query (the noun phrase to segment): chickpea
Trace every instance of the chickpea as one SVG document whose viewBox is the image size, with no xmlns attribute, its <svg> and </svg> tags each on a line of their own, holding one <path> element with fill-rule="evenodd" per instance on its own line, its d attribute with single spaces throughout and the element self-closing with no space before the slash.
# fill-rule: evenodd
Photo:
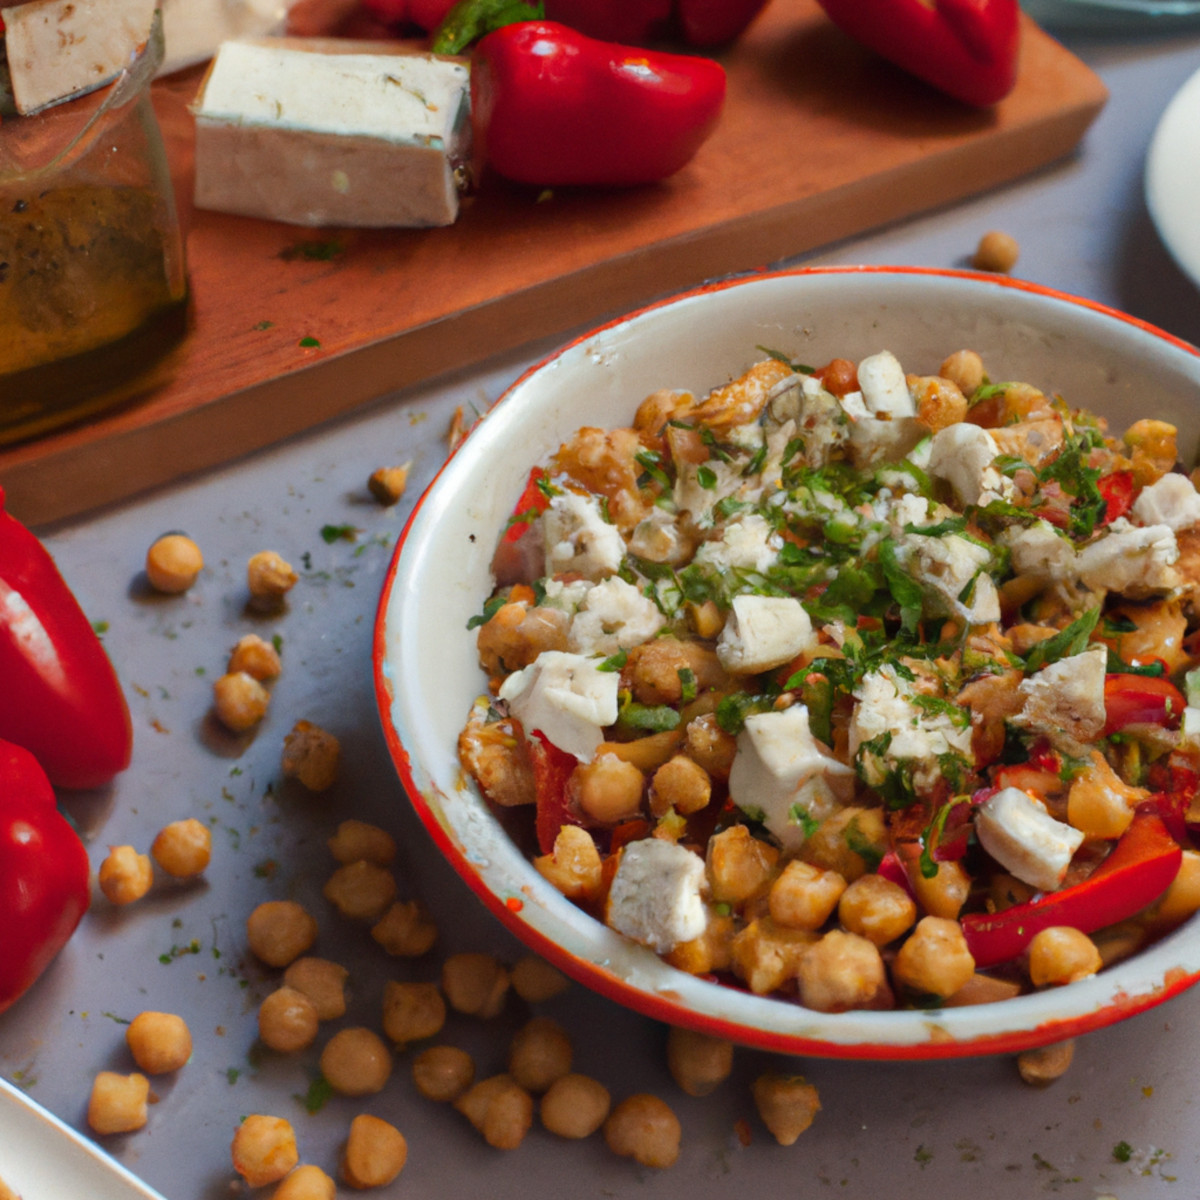
<svg viewBox="0 0 1200 1200">
<path fill-rule="evenodd" d="M 965 349 L 954 352 L 941 363 L 938 374 L 956 384 L 965 397 L 969 399 L 984 382 L 985 372 L 982 358 L 974 351 Z"/>
<path fill-rule="evenodd" d="M 101 891 L 112 904 L 123 906 L 135 902 L 147 894 L 153 882 L 153 872 L 149 856 L 137 852 L 131 845 L 112 846 L 98 871 L 98 881 Z"/>
<path fill-rule="evenodd" d="M 407 982 L 387 981 L 384 990 L 382 1024 L 384 1033 L 399 1047 L 404 1047 L 407 1043 L 435 1036 L 443 1028 L 446 1018 L 446 1004 L 436 984 L 428 982 Z"/>
<path fill-rule="evenodd" d="M 734 973 L 756 994 L 765 994 L 774 991 L 794 976 L 801 961 L 810 953 L 818 938 L 816 933 L 778 926 L 768 917 L 753 920 L 733 936 L 729 946 L 730 964 Z"/>
<path fill-rule="evenodd" d="M 328 848 L 337 862 L 347 864 L 357 861 L 367 861 L 383 867 L 390 867 L 396 858 L 397 846 L 395 838 L 388 832 L 378 826 L 356 819 L 347 819 L 339 824 L 335 833 L 327 842 Z"/>
<path fill-rule="evenodd" d="M 821 1106 L 816 1088 L 798 1076 L 788 1076 L 769 1072 L 757 1077 L 752 1086 L 752 1093 L 759 1116 L 780 1145 L 790 1146 L 810 1127 Z"/>
<path fill-rule="evenodd" d="M 259 1187 L 282 1180 L 299 1162 L 295 1133 L 290 1123 L 285 1119 L 267 1115 L 253 1114 L 246 1117 L 237 1128 L 231 1145 L 231 1155 L 234 1168 L 250 1187 Z"/>
<path fill-rule="evenodd" d="M 145 562 L 145 571 L 151 587 L 164 594 L 181 594 L 191 588 L 204 565 L 202 553 L 197 544 L 185 535 L 171 532 L 160 537 L 149 548 Z"/>
<path fill-rule="evenodd" d="M 285 776 L 295 778 L 310 791 L 319 792 L 327 790 L 336 781 L 340 759 L 340 743 L 336 736 L 306 720 L 299 720 L 285 737 L 280 766 Z"/>
<path fill-rule="evenodd" d="M 428 952 L 436 942 L 438 931 L 436 925 L 423 905 L 418 901 L 395 901 L 371 929 L 372 938 L 390 955 L 401 957 L 418 957 Z"/>
<path fill-rule="evenodd" d="M 516 1033 L 511 1044 L 508 1057 L 508 1072 L 519 1085 L 534 1094 L 544 1093 L 556 1080 L 569 1072 L 572 1064 L 573 1051 L 569 1037 L 561 1025 L 547 1017 L 534 1017 Z"/>
<path fill-rule="evenodd" d="M 244 672 L 260 682 L 266 682 L 278 678 L 282 670 L 281 658 L 276 647 L 256 634 L 247 634 L 236 643 L 227 665 L 227 672 L 232 673 Z"/>
<path fill-rule="evenodd" d="M 260 1040 L 270 1049 L 287 1054 L 297 1053 L 309 1047 L 316 1039 L 319 1021 L 316 1008 L 304 993 L 285 985 L 270 993 L 261 1003 L 258 1013 L 258 1028 Z"/>
<path fill-rule="evenodd" d="M 738 906 L 766 890 L 775 872 L 779 856 L 778 849 L 764 841 L 754 838 L 745 825 L 731 825 L 709 839 L 706 854 L 707 871 L 714 901 Z"/>
<path fill-rule="evenodd" d="M 712 795 L 712 782 L 707 772 L 692 759 L 684 755 L 676 755 L 655 772 L 651 782 L 650 809 L 655 816 L 661 816 L 672 809 L 680 814 L 689 815 L 700 811 L 708 805 Z"/>
<path fill-rule="evenodd" d="M 406 463 L 400 466 L 383 467 L 373 471 L 368 480 L 368 489 L 373 497 L 383 506 L 388 507 L 395 505 L 403 496 L 407 487 L 411 463 Z"/>
<path fill-rule="evenodd" d="M 1017 1057 L 1018 1074 L 1024 1083 L 1037 1087 L 1046 1087 L 1062 1076 L 1069 1068 L 1073 1060 L 1075 1044 L 1073 1038 L 1051 1045 L 1022 1052 Z"/>
<path fill-rule="evenodd" d="M 821 372 L 821 380 L 826 390 L 832 394 L 840 397 L 858 389 L 857 366 L 855 362 L 844 358 L 833 358 Z"/>
<path fill-rule="evenodd" d="M 977 270 L 998 273 L 1009 273 L 1015 266 L 1019 256 L 1019 243 L 1010 235 L 1001 231 L 991 230 L 981 236 L 971 263 Z"/>
<path fill-rule="evenodd" d="M 487 1018 L 497 1016 L 503 1007 L 510 980 L 507 969 L 493 956 L 482 953 L 465 952 L 450 956 L 444 961 L 442 971 L 442 989 L 450 1006 L 460 1013 Z"/>
<path fill-rule="evenodd" d="M 336 1185 L 333 1179 L 320 1168 L 314 1165 L 300 1165 L 293 1169 L 282 1181 L 272 1196 L 272 1200 L 336 1200 Z"/>
<path fill-rule="evenodd" d="M 477 648 L 480 663 L 491 677 L 522 668 L 533 663 L 542 651 L 567 649 L 570 618 L 565 612 L 546 606 L 531 606 L 516 600 L 502 605 L 478 631 Z"/>
<path fill-rule="evenodd" d="M 593 1078 L 573 1073 L 562 1076 L 554 1082 L 542 1097 L 540 1105 L 540 1115 L 543 1126 L 550 1132 L 564 1138 L 579 1139 L 588 1137 L 602 1126 L 611 1109 L 611 1098 L 608 1089 Z"/>
<path fill-rule="evenodd" d="M 1163 896 L 1158 902 L 1155 911 L 1156 919 L 1165 924 L 1172 925 L 1182 921 L 1200 909 L 1200 853 L 1194 850 L 1184 850 L 1179 871 Z"/>
<path fill-rule="evenodd" d="M 539 956 L 531 954 L 519 959 L 511 971 L 511 983 L 518 996 L 529 1003 L 540 1003 L 562 994 L 570 985 L 566 976 Z"/>
<path fill-rule="evenodd" d="M 667 1045 L 667 1064 L 672 1077 L 686 1094 L 697 1097 L 708 1095 L 730 1075 L 733 1062 L 733 1042 L 681 1027 L 672 1027 L 669 1031 Z"/>
<path fill-rule="evenodd" d="M 828 920 L 846 889 L 846 881 L 841 875 L 798 860 L 790 861 L 772 884 L 768 896 L 769 913 L 776 924 L 797 929 L 818 930 Z"/>
<path fill-rule="evenodd" d="M 919 905 L 926 913 L 938 917 L 952 919 L 957 917 L 970 891 L 971 880 L 964 867 L 958 861 L 949 860 L 936 863 L 937 871 L 933 876 L 927 877 L 920 871 L 910 872 L 909 877 Z"/>
<path fill-rule="evenodd" d="M 635 816 L 640 812 L 645 785 L 645 777 L 639 768 L 613 754 L 599 754 L 589 763 L 582 763 L 573 770 L 569 786 L 578 799 L 580 807 L 587 815 L 604 824 L 614 824 Z"/>
<path fill-rule="evenodd" d="M 574 825 L 563 825 L 556 836 L 552 854 L 534 857 L 533 862 L 535 869 L 566 897 L 578 903 L 597 899 L 603 886 L 602 863 L 593 838 L 586 830 Z"/>
<path fill-rule="evenodd" d="M 193 817 L 169 823 L 155 837 L 151 847 L 151 854 L 156 864 L 169 875 L 176 878 L 191 878 L 202 873 L 208 867 L 211 857 L 211 833 L 209 828 Z"/>
<path fill-rule="evenodd" d="M 797 967 L 800 1000 L 805 1006 L 823 1012 L 839 1012 L 876 1006 L 888 993 L 885 968 L 878 948 L 864 937 L 834 929 L 826 934 L 804 954 Z"/>
<path fill-rule="evenodd" d="M 910 376 L 908 378 L 909 391 L 917 405 L 917 419 L 935 433 L 961 421 L 966 417 L 968 402 L 956 383 L 940 376 Z"/>
<path fill-rule="evenodd" d="M 414 1058 L 412 1070 L 414 1083 L 420 1093 L 428 1099 L 441 1102 L 456 1101 L 474 1082 L 475 1067 L 471 1056 L 460 1048 L 448 1045 L 435 1045 L 424 1050 Z"/>
<path fill-rule="evenodd" d="M 904 990 L 923 995 L 951 996 L 973 978 L 975 966 L 960 925 L 954 920 L 931 916 L 922 918 L 900 948 L 893 963 L 893 977 Z"/>
<path fill-rule="evenodd" d="M 192 1039 L 186 1022 L 179 1015 L 145 1010 L 132 1020 L 126 1030 L 126 1042 L 137 1065 L 145 1073 L 155 1075 L 177 1071 L 188 1062 L 192 1053 Z"/>
<path fill-rule="evenodd" d="M 348 1027 L 337 1032 L 326 1044 L 321 1053 L 319 1062 L 321 1073 L 336 1093 L 348 1096 L 360 1096 L 374 1094 L 382 1090 L 391 1075 L 392 1059 L 387 1046 L 374 1032 L 364 1027 Z"/>
<path fill-rule="evenodd" d="M 475 1083 L 453 1103 L 456 1110 L 463 1114 L 482 1135 L 487 1143 L 497 1149 L 510 1150 L 520 1145 L 531 1126 L 534 1106 L 533 1097 L 507 1074 L 500 1074 Z"/>
<path fill-rule="evenodd" d="M 287 966 L 311 948 L 317 937 L 317 922 L 300 904 L 293 901 L 265 901 L 256 907 L 247 919 L 247 935 L 249 947 L 256 957 L 268 966 L 281 968 Z"/>
<path fill-rule="evenodd" d="M 900 885 L 880 875 L 867 874 L 852 882 L 847 888 L 838 903 L 838 918 L 846 929 L 867 939 L 881 947 L 895 940 L 913 926 L 917 915 L 916 905 L 905 889 Z"/>
<path fill-rule="evenodd" d="M 279 606 L 298 579 L 296 572 L 280 555 L 273 551 L 262 551 L 255 554 L 247 561 L 247 578 L 251 607 L 263 611 L 268 611 Z"/>
<path fill-rule="evenodd" d="M 338 910 L 341 915 L 350 919 L 370 921 L 377 921 L 394 901 L 398 889 L 395 878 L 388 869 L 363 859 L 340 867 L 330 876 L 323 889 L 323 894 Z"/>
<path fill-rule="evenodd" d="M 605 1120 L 603 1127 L 605 1140 L 610 1149 L 618 1155 L 632 1158 L 642 1166 L 657 1168 L 668 1168 L 678 1160 L 682 1132 L 679 1120 L 669 1106 L 659 1098 L 647 1093 L 638 1093 L 628 1097 L 617 1105 Z"/>
<path fill-rule="evenodd" d="M 127 1075 L 102 1070 L 95 1078 L 89 1099 L 87 1121 L 92 1130 L 102 1136 L 136 1131 L 146 1125 L 149 1082 L 145 1075 L 136 1073 Z"/>
<path fill-rule="evenodd" d="M 346 1010 L 345 983 L 349 972 L 341 965 L 325 959 L 305 956 L 297 959 L 288 966 L 283 975 L 283 984 L 304 994 L 312 1005 L 320 1022 L 335 1019 L 344 1015 Z"/>
<path fill-rule="evenodd" d="M 270 694 L 262 683 L 246 672 L 241 671 L 222 675 L 213 683 L 214 712 L 218 720 L 232 733 L 245 733 L 258 724 L 265 716 L 270 702 Z"/>
<path fill-rule="evenodd" d="M 1099 949 L 1088 935 L 1073 927 L 1059 926 L 1040 930 L 1031 941 L 1028 949 L 1030 978 L 1035 987 L 1068 984 L 1095 974 L 1103 966 Z"/>
<path fill-rule="evenodd" d="M 382 1187 L 392 1182 L 401 1172 L 407 1160 L 407 1143 L 400 1131 L 386 1121 L 368 1114 L 360 1114 L 353 1119 L 340 1164 L 342 1178 L 351 1187 L 358 1189 Z"/>
<path fill-rule="evenodd" d="M 695 718 L 688 723 L 685 732 L 685 741 L 688 754 L 712 779 L 727 780 L 736 750 L 736 739 L 720 727 L 715 714 L 709 713 Z"/>
</svg>

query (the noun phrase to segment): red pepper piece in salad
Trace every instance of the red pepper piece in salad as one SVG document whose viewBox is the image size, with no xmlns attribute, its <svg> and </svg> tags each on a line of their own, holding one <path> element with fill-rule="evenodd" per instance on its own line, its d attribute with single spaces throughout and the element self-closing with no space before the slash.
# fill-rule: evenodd
<svg viewBox="0 0 1200 1200">
<path fill-rule="evenodd" d="M 1134 674 L 1108 674 L 1105 679 L 1104 692 L 1106 720 L 1102 736 L 1107 736 L 1134 724 L 1152 724 L 1168 728 L 1178 728 L 1186 702 L 1183 692 L 1167 678 Z"/>
<path fill-rule="evenodd" d="M 883 57 L 944 92 L 973 106 L 987 107 L 1003 99 L 1016 84 L 1021 17 L 1016 0 L 818 0 L 825 12 L 844 32 Z"/>
<path fill-rule="evenodd" d="M 986 968 L 1017 959 L 1041 929 L 1064 925 L 1089 933 L 1132 917 L 1161 896 L 1174 880 L 1183 857 L 1181 848 L 1152 804 L 1139 806 L 1130 825 L 1109 854 L 1084 881 L 992 914 L 967 914 L 959 920 L 977 968 Z"/>
<path fill-rule="evenodd" d="M 89 865 L 86 850 L 66 819 L 58 812 L 51 783 L 33 755 L 18 745 L 0 741 L 0 914 L 0 1012 L 7 1008 L 29 989 L 69 939 L 90 904 Z"/>
<path fill-rule="evenodd" d="M 1104 526 L 1125 515 L 1130 509 L 1136 496 L 1137 490 L 1133 472 L 1129 470 L 1119 470 L 1098 478 L 1096 486 L 1105 501 L 1105 511 L 1097 525 Z"/>
<path fill-rule="evenodd" d="M 574 756 L 555 746 L 536 731 L 527 743 L 534 776 L 536 801 L 536 829 L 539 848 L 544 855 L 552 853 L 559 830 L 566 824 L 581 824 L 580 819 L 570 802 L 567 783 L 578 762 Z"/>
<path fill-rule="evenodd" d="M 5 510 L 3 491 L 0 487 L 0 736 L 31 751 L 54 785 L 66 788 L 94 788 L 102 785 L 130 764 L 132 737 L 129 709 L 113 668 L 96 633 L 45 548 L 36 537 Z"/>
</svg>

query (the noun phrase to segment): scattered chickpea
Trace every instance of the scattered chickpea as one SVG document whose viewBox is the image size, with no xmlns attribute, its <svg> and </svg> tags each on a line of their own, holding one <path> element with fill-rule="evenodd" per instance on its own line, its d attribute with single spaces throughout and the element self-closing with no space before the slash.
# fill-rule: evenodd
<svg viewBox="0 0 1200 1200">
<path fill-rule="evenodd" d="M 532 1096 L 507 1074 L 500 1074 L 475 1083 L 453 1103 L 456 1110 L 463 1114 L 482 1135 L 487 1143 L 497 1149 L 508 1150 L 515 1149 L 520 1145 L 532 1124 L 534 1102 Z"/>
<path fill-rule="evenodd" d="M 144 1072 L 151 1075 L 163 1074 L 177 1071 L 187 1063 L 192 1053 L 192 1039 L 186 1022 L 176 1014 L 145 1010 L 132 1020 L 126 1030 L 126 1042 L 137 1065 Z"/>
<path fill-rule="evenodd" d="M 260 682 L 266 682 L 278 678 L 282 670 L 281 659 L 276 647 L 256 634 L 247 634 L 236 643 L 227 665 L 227 672 L 232 673 L 244 672 Z"/>
<path fill-rule="evenodd" d="M 534 1017 L 517 1032 L 511 1044 L 508 1057 L 508 1072 L 521 1087 L 534 1094 L 544 1093 L 557 1079 L 569 1073 L 573 1058 L 573 1050 L 567 1033 L 559 1023 L 547 1017 Z"/>
<path fill-rule="evenodd" d="M 780 1145 L 790 1146 L 810 1127 L 821 1106 L 816 1088 L 799 1077 L 768 1072 L 758 1077 L 752 1085 L 752 1093 L 760 1117 Z"/>
<path fill-rule="evenodd" d="M 1032 1086 L 1045 1087 L 1059 1079 L 1069 1068 L 1073 1060 L 1075 1044 L 1073 1038 L 1043 1047 L 1022 1052 L 1017 1057 L 1017 1066 L 1019 1075 L 1023 1082 Z"/>
<path fill-rule="evenodd" d="M 249 947 L 256 957 L 270 967 L 285 967 L 306 952 L 314 944 L 317 934 L 317 922 L 298 902 L 281 900 L 264 902 L 256 907 L 247 919 L 247 934 Z"/>
<path fill-rule="evenodd" d="M 136 1073 L 124 1075 L 109 1071 L 102 1071 L 95 1077 L 89 1100 L 87 1115 L 88 1124 L 96 1134 L 107 1135 L 132 1132 L 145 1126 L 147 1119 L 147 1107 L 149 1092 L 149 1082 L 145 1075 Z"/>
<path fill-rule="evenodd" d="M 383 1041 L 372 1031 L 364 1027 L 350 1027 L 337 1032 L 322 1049 L 319 1062 L 321 1073 L 336 1093 L 349 1096 L 360 1096 L 378 1093 L 385 1086 L 392 1070 L 391 1054 Z"/>
<path fill-rule="evenodd" d="M 418 957 L 428 952 L 437 940 L 437 927 L 424 906 L 418 901 L 395 901 L 372 928 L 371 935 L 387 954 L 399 957 Z"/>
<path fill-rule="evenodd" d="M 396 858 L 397 846 L 395 838 L 387 831 L 378 826 L 356 819 L 347 819 L 340 823 L 333 837 L 328 839 L 327 845 L 335 860 L 343 864 L 364 860 L 385 867 L 391 866 Z"/>
<path fill-rule="evenodd" d="M 975 965 L 958 921 L 927 915 L 918 922 L 913 932 L 902 945 L 893 963 L 893 976 L 900 986 L 918 994 L 942 996 L 950 996 L 971 980 L 975 972 Z"/>
<path fill-rule="evenodd" d="M 258 1029 L 261 1042 L 272 1050 L 287 1054 L 298 1053 L 313 1044 L 317 1036 L 319 1020 L 316 1008 L 308 997 L 299 990 L 285 985 L 270 993 L 261 1003 L 258 1013 Z"/>
<path fill-rule="evenodd" d="M 423 1050 L 413 1061 L 412 1071 L 414 1083 L 420 1093 L 428 1099 L 441 1102 L 450 1102 L 458 1099 L 473 1084 L 475 1069 L 473 1059 L 465 1050 L 449 1045 L 435 1045 Z"/>
<path fill-rule="evenodd" d="M 344 1182 L 356 1189 L 382 1187 L 392 1182 L 400 1173 L 407 1160 L 407 1143 L 402 1133 L 388 1122 L 369 1114 L 360 1114 L 353 1119 L 341 1158 L 341 1172 Z"/>
<path fill-rule="evenodd" d="M 978 270 L 999 273 L 1008 273 L 1015 267 L 1019 254 L 1019 243 L 1010 235 L 1000 231 L 993 230 L 987 232 L 981 237 L 972 260 L 972 265 Z"/>
<path fill-rule="evenodd" d="M 368 488 L 371 494 L 381 505 L 392 506 L 400 500 L 406 491 L 411 463 L 406 463 L 400 466 L 385 467 L 375 470 L 368 479 Z"/>
<path fill-rule="evenodd" d="M 176 878 L 190 878 L 200 874 L 208 867 L 211 857 L 211 833 L 208 827 L 195 818 L 189 818 L 169 823 L 156 836 L 151 847 L 151 854 L 156 864 L 169 875 Z"/>
<path fill-rule="evenodd" d="M 365 860 L 360 860 L 339 867 L 329 878 L 323 889 L 323 894 L 344 917 L 356 920 L 377 921 L 395 900 L 397 889 L 396 879 L 387 868 Z"/>
<path fill-rule="evenodd" d="M 652 1094 L 639 1093 L 627 1097 L 612 1110 L 603 1125 L 605 1141 L 613 1152 L 624 1157 L 631 1157 L 642 1166 L 661 1169 L 672 1166 L 678 1158 L 682 1131 L 678 1118 L 666 1103 Z"/>
<path fill-rule="evenodd" d="M 541 1099 L 540 1114 L 543 1126 L 550 1132 L 564 1138 L 581 1139 L 590 1136 L 602 1126 L 611 1109 L 611 1097 L 607 1089 L 596 1080 L 582 1074 L 573 1073 L 557 1078 Z"/>
<path fill-rule="evenodd" d="M 121 906 L 135 902 L 147 894 L 153 882 L 153 872 L 149 856 L 137 852 L 131 845 L 112 846 L 98 871 L 98 881 L 101 891 L 111 903 Z"/>
<path fill-rule="evenodd" d="M 348 976 L 347 970 L 339 964 L 322 958 L 306 956 L 297 959 L 288 966 L 283 975 L 283 983 L 307 996 L 321 1022 L 336 1019 L 346 1014 L 345 982 Z"/>
<path fill-rule="evenodd" d="M 268 611 L 279 606 L 298 579 L 296 572 L 280 555 L 273 551 L 262 551 L 250 557 L 247 567 L 247 576 L 251 606 L 261 611 Z"/>
<path fill-rule="evenodd" d="M 320 1168 L 314 1165 L 300 1165 L 293 1169 L 282 1181 L 272 1195 L 272 1200 L 336 1200 L 336 1182 Z"/>
<path fill-rule="evenodd" d="M 570 985 L 566 976 L 539 956 L 531 954 L 519 959 L 511 969 L 511 982 L 513 989 L 520 998 L 530 1003 L 540 1003 L 562 994 Z"/>
<path fill-rule="evenodd" d="M 222 674 L 213 684 L 214 710 L 217 719 L 232 733 L 244 733 L 253 728 L 265 717 L 270 702 L 270 694 L 262 683 L 245 671 Z"/>
<path fill-rule="evenodd" d="M 708 1095 L 730 1075 L 733 1061 L 733 1044 L 729 1041 L 680 1027 L 672 1027 L 668 1032 L 667 1053 L 668 1069 L 678 1085 L 686 1094 L 697 1097 Z"/>
<path fill-rule="evenodd" d="M 502 1010 L 509 985 L 509 972 L 495 957 L 487 954 L 467 952 L 453 955 L 444 960 L 442 972 L 442 988 L 448 1002 L 457 1012 L 486 1018 L 494 1017 Z"/>
<path fill-rule="evenodd" d="M 159 537 L 150 547 L 146 555 L 145 570 L 149 583 L 156 591 L 166 594 L 180 594 L 187 591 L 194 583 L 204 565 L 202 553 L 194 541 L 183 534 L 171 533 Z"/>
<path fill-rule="evenodd" d="M 1098 972 L 1103 965 L 1100 953 L 1096 945 L 1088 935 L 1072 927 L 1061 926 L 1043 929 L 1036 934 L 1029 945 L 1029 975 L 1034 986 L 1063 985 L 1080 980 Z"/>
<path fill-rule="evenodd" d="M 295 778 L 310 791 L 317 792 L 327 790 L 336 781 L 340 758 L 340 744 L 336 736 L 307 720 L 296 721 L 291 732 L 285 736 L 281 764 L 284 775 Z"/>
<path fill-rule="evenodd" d="M 269 1115 L 251 1114 L 244 1119 L 236 1130 L 231 1147 L 231 1155 L 234 1168 L 250 1187 L 259 1187 L 282 1180 L 298 1163 L 298 1151 L 294 1130 L 287 1120 Z"/>
<path fill-rule="evenodd" d="M 390 980 L 385 984 L 382 1015 L 382 1027 L 385 1034 L 399 1047 L 434 1036 L 440 1032 L 446 1021 L 446 1004 L 436 984 L 429 982 L 401 982 Z"/>
</svg>

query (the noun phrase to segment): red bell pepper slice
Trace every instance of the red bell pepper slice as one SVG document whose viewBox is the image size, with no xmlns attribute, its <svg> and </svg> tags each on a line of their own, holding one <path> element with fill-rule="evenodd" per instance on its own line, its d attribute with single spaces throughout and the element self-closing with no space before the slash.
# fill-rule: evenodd
<svg viewBox="0 0 1200 1200">
<path fill-rule="evenodd" d="M 0 741 L 0 915 L 0 1012 L 10 1006 L 34 983 L 74 932 L 90 902 L 88 855 L 77 835 L 57 809 L 51 783 L 33 755 L 16 744 Z"/>
<path fill-rule="evenodd" d="M 530 472 L 526 485 L 519 499 L 503 536 L 505 542 L 514 542 L 521 538 L 533 521 L 550 507 L 550 499 L 543 486 L 548 476 L 546 471 L 539 467 L 533 467 Z"/>
<path fill-rule="evenodd" d="M 1041 929 L 1064 925 L 1089 933 L 1134 916 L 1164 893 L 1178 872 L 1183 852 L 1152 805 L 1135 810 L 1133 821 L 1105 860 L 1084 881 L 992 914 L 967 914 L 959 920 L 977 968 L 986 968 L 1018 958 Z"/>
<path fill-rule="evenodd" d="M 1106 719 L 1102 736 L 1107 736 L 1134 724 L 1151 724 L 1177 729 L 1187 701 L 1182 692 L 1168 678 L 1117 673 L 1106 675 L 1104 689 Z"/>
<path fill-rule="evenodd" d="M 1136 487 L 1133 472 L 1129 470 L 1119 470 L 1097 479 L 1097 487 L 1106 504 L 1105 513 L 1097 525 L 1104 526 L 1126 514 L 1132 506 L 1135 497 Z"/>
<path fill-rule="evenodd" d="M 472 120 L 477 149 L 486 164 L 510 181 L 541 186 L 631 186 L 664 180 L 686 166 L 715 128 L 725 100 L 725 70 L 712 59 L 645 50 L 590 38 L 557 22 L 527 21 L 505 26 L 483 37 L 473 52 L 471 76 Z"/>
<path fill-rule="evenodd" d="M 570 802 L 567 783 L 578 762 L 574 756 L 556 747 L 536 731 L 528 741 L 528 748 L 534 776 L 536 803 L 536 833 L 541 854 L 552 854 L 559 830 L 566 824 L 582 825 L 580 817 Z"/>
<path fill-rule="evenodd" d="M 1015 87 L 1020 36 L 1019 0 L 855 0 L 818 0 L 825 12 L 844 32 L 883 57 L 948 94 L 973 106 L 986 107 L 998 102 Z"/>
<path fill-rule="evenodd" d="M 101 642 L 48 553 L 35 536 L 3 509 L 4 493 L 0 487 L 0 737 L 31 750 L 54 785 L 69 788 L 95 788 L 129 765 L 132 745 L 131 721 L 126 700 Z"/>
</svg>

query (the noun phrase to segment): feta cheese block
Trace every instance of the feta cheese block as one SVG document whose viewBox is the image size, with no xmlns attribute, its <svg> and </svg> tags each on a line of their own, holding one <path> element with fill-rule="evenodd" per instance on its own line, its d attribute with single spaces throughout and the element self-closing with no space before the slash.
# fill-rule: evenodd
<svg viewBox="0 0 1200 1200">
<path fill-rule="evenodd" d="M 599 503 L 595 498 L 565 490 L 553 497 L 541 520 L 545 552 L 544 575 L 577 574 L 594 581 L 602 580 L 619 569 L 624 557 L 625 545 L 618 528 L 604 519 Z"/>
<path fill-rule="evenodd" d="M 23 4 L 0 8 L 6 31 L 5 43 L 14 102 L 19 113 L 28 114 L 73 96 L 99 87 L 116 78 L 150 37 L 157 0 L 31 0 Z"/>
<path fill-rule="evenodd" d="M 320 39 L 243 39 L 221 45 L 192 109 L 196 119 L 195 206 L 305 226 L 424 227 L 450 225 L 458 215 L 456 172 L 470 157 L 469 74 L 462 61 L 406 52 L 387 43 L 336 43 Z"/>
<path fill-rule="evenodd" d="M 643 595 L 636 586 L 617 576 L 613 576 L 588 589 L 571 623 L 569 634 L 570 649 L 584 654 L 609 656 L 651 640 L 662 628 L 666 620 L 652 600 Z"/>
<path fill-rule="evenodd" d="M 789 597 L 744 594 L 734 597 L 731 611 L 715 648 L 720 664 L 728 671 L 735 674 L 755 674 L 786 664 L 808 646 L 814 637 L 811 619 L 799 600 Z"/>
<path fill-rule="evenodd" d="M 1132 505 L 1132 514 L 1143 526 L 1164 525 L 1176 533 L 1200 524 L 1200 495 L 1188 476 L 1176 473 L 1168 473 L 1143 489 Z"/>
<path fill-rule="evenodd" d="M 980 805 L 976 813 L 974 827 L 980 842 L 987 853 L 1018 879 L 1042 891 L 1053 891 L 1061 885 L 1072 857 L 1084 838 L 1083 832 L 1051 816 L 1043 802 L 1015 787 L 1005 787 Z"/>
<path fill-rule="evenodd" d="M 159 75 L 166 75 L 211 58 L 223 42 L 239 38 L 282 33 L 286 25 L 287 12 L 292 0 L 161 0 L 165 56 Z"/>
<path fill-rule="evenodd" d="M 1101 644 L 1048 665 L 1019 684 L 1018 691 L 1023 698 L 1023 707 L 1012 719 L 1012 723 L 1036 733 L 1043 733 L 1058 747 L 1070 754 L 1079 756 L 1082 748 L 1095 741 L 1103 731 L 1106 719 L 1104 688 L 1107 666 L 1107 649 Z"/>
<path fill-rule="evenodd" d="M 681 943 L 700 937 L 707 926 L 707 911 L 701 894 L 706 881 L 705 863 L 698 855 L 677 844 L 653 837 L 629 843 L 623 848 L 608 896 L 606 919 L 609 926 L 628 937 L 650 946 L 661 954 L 668 953 Z"/>
</svg>

